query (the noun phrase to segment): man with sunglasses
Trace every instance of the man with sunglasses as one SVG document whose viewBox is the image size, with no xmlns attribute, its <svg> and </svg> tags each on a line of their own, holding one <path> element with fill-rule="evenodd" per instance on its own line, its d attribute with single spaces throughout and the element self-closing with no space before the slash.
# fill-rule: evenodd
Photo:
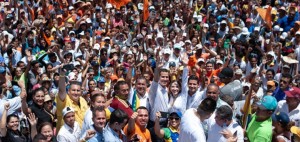
<svg viewBox="0 0 300 142">
<path fill-rule="evenodd" d="M 286 74 L 282 74 L 279 84 L 279 85 L 275 90 L 272 95 L 273 96 L 276 98 L 277 102 L 278 102 L 285 99 L 286 97 L 286 95 L 284 91 L 290 90 L 289 89 L 289 87 L 292 82 L 293 78 L 292 80 L 292 75 L 287 73 Z"/>
<path fill-rule="evenodd" d="M 246 131 L 247 137 L 245 140 L 249 140 L 251 142 L 265 142 L 272 141 L 272 117 L 271 117 L 277 107 L 277 100 L 272 96 L 264 96 L 261 101 L 257 103 L 258 107 L 256 113 L 252 115 Z"/>
</svg>

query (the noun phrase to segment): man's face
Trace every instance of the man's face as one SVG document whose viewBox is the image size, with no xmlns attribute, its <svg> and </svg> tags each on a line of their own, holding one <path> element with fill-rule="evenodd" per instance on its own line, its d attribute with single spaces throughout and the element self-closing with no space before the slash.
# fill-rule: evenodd
<svg viewBox="0 0 300 142">
<path fill-rule="evenodd" d="M 207 89 L 206 94 L 208 99 L 209 98 L 210 98 L 216 101 L 218 100 L 219 94 L 220 93 L 217 87 L 215 86 L 209 86 Z"/>
<path fill-rule="evenodd" d="M 106 123 L 106 116 L 105 111 L 101 111 L 100 113 L 100 111 L 96 111 L 95 116 L 94 115 L 92 119 L 94 123 L 94 126 L 97 128 L 104 128 Z"/>
<path fill-rule="evenodd" d="M 221 114 L 216 113 L 215 120 L 216 124 L 222 127 L 225 122 L 226 124 L 226 120 L 222 119 L 220 115 Z"/>
<path fill-rule="evenodd" d="M 266 120 L 268 118 L 272 115 L 272 112 L 271 111 L 259 106 L 257 108 L 256 114 L 257 118 L 256 119 L 262 120 Z"/>
<path fill-rule="evenodd" d="M 129 86 L 126 84 L 122 84 L 124 85 L 120 85 L 120 90 L 118 92 L 118 94 L 117 94 L 120 99 L 127 100 L 129 93 Z"/>
<path fill-rule="evenodd" d="M 189 92 L 193 94 L 197 91 L 199 85 L 197 80 L 189 80 L 188 82 Z"/>
<path fill-rule="evenodd" d="M 213 65 L 209 63 L 209 64 L 206 65 L 206 68 L 207 72 L 211 72 L 213 69 Z"/>
<path fill-rule="evenodd" d="M 140 109 L 137 111 L 138 115 L 136 119 L 136 121 L 137 125 L 143 128 L 147 128 L 146 127 L 149 120 L 149 118 L 148 111 L 145 109 Z"/>
<path fill-rule="evenodd" d="M 81 95 L 81 90 L 80 85 L 74 84 L 72 85 L 71 85 L 69 90 L 68 93 L 71 99 L 72 100 L 76 102 L 79 102 L 79 99 Z"/>
<path fill-rule="evenodd" d="M 288 78 L 282 77 L 280 80 L 280 88 L 281 90 L 285 90 L 289 87 L 290 81 L 290 79 Z"/>
<path fill-rule="evenodd" d="M 286 97 L 286 102 L 290 108 L 297 107 L 298 106 L 300 102 L 300 98 L 290 97 Z"/>
<path fill-rule="evenodd" d="M 137 92 L 140 94 L 144 95 L 146 91 L 147 87 L 146 84 L 146 80 L 144 79 L 139 79 L 138 81 L 137 79 L 136 88 Z"/>
<path fill-rule="evenodd" d="M 64 121 L 68 126 L 73 127 L 75 122 L 75 113 L 74 112 L 70 112 L 64 116 Z"/>
<path fill-rule="evenodd" d="M 169 73 L 167 72 L 161 72 L 160 75 L 160 84 L 164 87 L 166 87 L 168 85 L 169 81 Z"/>
</svg>

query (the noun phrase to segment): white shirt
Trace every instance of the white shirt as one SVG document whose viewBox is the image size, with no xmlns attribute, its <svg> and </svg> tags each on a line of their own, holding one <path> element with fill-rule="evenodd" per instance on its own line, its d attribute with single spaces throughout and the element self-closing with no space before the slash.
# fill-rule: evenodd
<svg viewBox="0 0 300 142">
<path fill-rule="evenodd" d="M 185 112 L 186 108 L 187 99 L 188 93 L 187 94 L 188 88 L 187 84 L 188 80 L 188 73 L 189 71 L 187 67 L 186 66 L 183 70 L 181 86 L 181 92 L 175 100 L 174 102 L 174 99 L 171 95 L 170 100 L 168 105 L 169 111 L 170 113 L 174 112 L 179 111 L 183 114 Z"/>
<path fill-rule="evenodd" d="M 60 142 L 75 142 L 79 141 L 80 137 L 81 130 L 79 125 L 76 121 L 73 129 L 66 124 L 63 125 L 59 131 L 57 137 L 57 141 Z"/>
<path fill-rule="evenodd" d="M 19 109 L 21 108 L 21 98 L 18 96 L 15 97 L 11 99 L 0 99 L 0 116 L 1 118 L 4 110 L 4 105 L 7 101 L 8 103 L 9 101 L 10 107 L 8 110 L 7 115 L 13 114 L 14 113 Z"/>
<path fill-rule="evenodd" d="M 191 96 L 189 94 L 187 97 L 187 107 L 186 109 L 194 108 L 198 108 L 198 105 L 199 107 L 201 101 L 207 96 L 205 94 L 206 90 L 205 88 L 204 90 L 200 91 L 201 90 L 197 90 L 196 93 Z"/>
<path fill-rule="evenodd" d="M 206 141 L 206 137 L 204 131 L 200 118 L 196 116 L 196 109 L 192 108 L 190 109 L 188 109 L 184 114 L 181 119 L 180 128 L 179 142 L 204 142 Z"/>
<path fill-rule="evenodd" d="M 81 136 L 84 135 L 82 134 L 86 132 L 85 131 L 90 129 L 90 125 L 91 126 L 94 124 L 92 120 L 92 113 L 91 109 L 88 109 L 85 114 L 84 119 L 82 126 Z"/>
<path fill-rule="evenodd" d="M 278 112 L 284 112 L 289 115 L 290 120 L 295 122 L 297 127 L 300 127 L 300 104 L 298 104 L 298 106 L 293 110 L 289 112 L 289 110 L 288 106 L 286 102 L 286 100 L 282 100 L 278 102 L 278 104 L 277 108 L 275 112 L 277 113 Z"/>
<path fill-rule="evenodd" d="M 151 109 L 150 118 L 151 121 L 155 121 L 156 116 L 156 112 L 160 111 L 164 112 L 168 112 L 168 104 L 169 98 L 167 88 L 163 88 L 158 82 L 154 81 L 153 80 L 150 87 L 149 96 L 149 101 Z"/>
<path fill-rule="evenodd" d="M 208 124 L 208 135 L 207 142 L 225 142 L 228 140 L 221 134 L 219 133 L 225 128 L 223 128 L 217 124 L 215 120 L 211 122 L 213 123 Z M 233 120 L 231 124 L 224 129 L 230 130 L 230 131 L 233 135 L 236 131 L 237 133 L 237 138 L 238 138 L 237 142 L 244 142 L 244 137 L 243 130 L 239 124 L 235 121 Z"/>
<path fill-rule="evenodd" d="M 149 110 L 150 110 L 150 105 L 148 96 L 148 92 L 146 92 L 144 96 L 142 96 L 138 95 L 138 94 L 135 89 L 134 90 L 132 86 L 130 92 L 127 102 L 128 101 L 132 106 L 133 96 L 134 98 L 134 93 L 136 93 L 138 97 L 140 102 L 140 106 L 144 106 L 145 107 Z"/>
</svg>

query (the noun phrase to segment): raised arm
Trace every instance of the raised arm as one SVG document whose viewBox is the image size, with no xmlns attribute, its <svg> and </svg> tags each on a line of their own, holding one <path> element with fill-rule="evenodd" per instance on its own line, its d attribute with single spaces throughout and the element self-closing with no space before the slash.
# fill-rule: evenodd
<svg viewBox="0 0 300 142">
<path fill-rule="evenodd" d="M 58 95 L 59 93 L 59 99 L 62 101 L 64 101 L 66 97 L 66 81 L 65 76 L 65 72 L 61 67 L 60 72 L 60 74 L 59 79 L 60 77 L 58 85 L 59 86 L 59 90 Z"/>
<path fill-rule="evenodd" d="M 162 113 L 158 112 L 157 111 L 156 116 L 154 128 L 155 133 L 159 138 L 163 138 L 164 136 L 164 132 L 161 128 L 159 123 L 160 123 L 161 114 Z"/>
<path fill-rule="evenodd" d="M 130 135 L 134 132 L 135 128 L 135 121 L 138 115 L 137 111 L 136 113 L 135 111 L 132 116 L 130 118 L 128 122 L 127 133 L 127 135 Z"/>
<path fill-rule="evenodd" d="M 7 112 L 10 106 L 8 102 L 7 101 L 4 105 L 4 109 L 1 120 L 0 125 L 0 135 L 3 137 L 5 137 L 7 133 L 7 127 L 6 129 L 7 122 L 6 124 L 7 118 Z"/>
<path fill-rule="evenodd" d="M 31 138 L 33 139 L 36 134 L 37 136 L 37 128 L 36 130 L 37 120 L 39 118 L 36 118 L 34 113 L 30 113 L 28 117 L 29 122 L 31 127 L 30 126 L 31 130 L 30 133 L 31 131 Z"/>
</svg>

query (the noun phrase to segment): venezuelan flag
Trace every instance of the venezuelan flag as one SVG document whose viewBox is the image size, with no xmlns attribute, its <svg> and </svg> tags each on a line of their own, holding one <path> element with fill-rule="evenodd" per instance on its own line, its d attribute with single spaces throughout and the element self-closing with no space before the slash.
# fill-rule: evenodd
<svg viewBox="0 0 300 142">
<path fill-rule="evenodd" d="M 132 104 L 132 109 L 135 113 L 137 109 L 140 105 L 140 100 L 136 92 L 136 90 L 135 90 L 133 95 Z"/>
</svg>

